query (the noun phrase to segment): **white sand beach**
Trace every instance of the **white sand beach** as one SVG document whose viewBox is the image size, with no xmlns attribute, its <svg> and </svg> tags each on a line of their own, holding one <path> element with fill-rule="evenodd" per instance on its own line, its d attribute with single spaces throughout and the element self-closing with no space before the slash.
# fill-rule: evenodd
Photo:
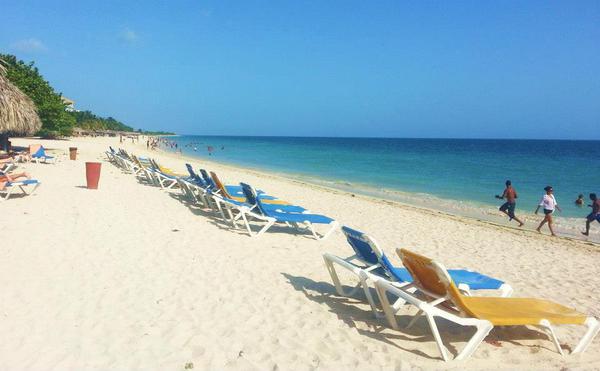
<svg viewBox="0 0 600 371">
<path fill-rule="evenodd" d="M 468 361 L 442 362 L 424 317 L 410 330 L 396 331 L 388 327 L 384 319 L 375 319 L 362 295 L 347 299 L 337 295 L 321 256 L 326 251 L 345 258 L 353 253 L 339 230 L 323 242 L 276 226 L 257 239 L 227 227 L 211 214 L 180 202 L 179 191 L 170 192 L 143 184 L 106 161 L 104 153 L 109 145 L 156 158 L 171 168 L 184 173 L 186 160 L 175 155 L 146 150 L 145 143 L 120 145 L 118 138 L 75 138 L 63 141 L 43 141 L 44 146 L 60 157 L 57 164 L 22 163 L 19 167 L 43 183 L 32 197 L 15 197 L 0 204 L 2 212 L 0 275 L 1 294 L 0 307 L 0 370 L 95 370 L 118 369 L 170 370 L 196 369 L 230 370 L 343 370 L 484 369 L 600 369 L 600 338 L 596 338 L 584 354 L 560 356 L 544 331 L 530 327 L 495 328 Z M 310 185 L 269 174 L 219 164 L 192 162 L 193 166 L 215 170 L 226 183 L 248 182 L 258 188 L 374 236 L 395 264 L 401 265 L 394 249 L 406 247 L 443 262 L 447 267 L 473 269 L 508 282 L 515 288 L 514 297 L 535 297 L 553 300 L 600 318 L 600 247 L 596 244 L 548 236 Z M 439 327 L 451 353 L 461 349 L 468 337 L 457 327 L 444 322 Z M 103 161 L 98 191 L 85 189 L 85 161 Z M 560 342 L 573 348 L 584 331 L 581 327 L 558 326 Z M 70 162 L 67 153 L 70 146 L 79 147 L 79 159 Z M 14 138 L 13 145 L 25 146 L 40 140 Z M 414 309 L 399 318 L 405 322 Z"/>
</svg>

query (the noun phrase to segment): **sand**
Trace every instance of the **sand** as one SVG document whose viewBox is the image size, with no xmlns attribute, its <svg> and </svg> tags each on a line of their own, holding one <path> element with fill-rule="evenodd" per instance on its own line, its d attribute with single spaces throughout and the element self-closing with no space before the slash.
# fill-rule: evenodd
<svg viewBox="0 0 600 371">
<path fill-rule="evenodd" d="M 32 197 L 16 197 L 0 204 L 2 212 L 0 275 L 1 294 L 0 307 L 0 369 L 66 370 L 147 369 L 337 370 L 342 369 L 406 370 L 415 369 L 600 369 L 600 339 L 596 338 L 585 354 L 560 357 L 546 335 L 535 328 L 515 327 L 496 329 L 488 337 L 498 343 L 483 343 L 467 362 L 442 362 L 424 318 L 408 331 L 395 331 L 373 317 L 361 294 L 349 299 L 337 295 L 321 258 L 325 251 L 344 257 L 352 254 L 339 230 L 323 242 L 276 227 L 257 239 L 228 228 L 211 214 L 180 202 L 179 192 L 169 192 L 143 184 L 104 160 L 107 146 L 119 147 L 118 138 L 77 138 L 67 141 L 42 141 L 59 159 L 58 164 L 26 164 L 20 165 L 43 183 Z M 442 261 L 447 267 L 468 267 L 505 280 L 513 286 L 517 297 L 532 296 L 555 300 L 600 318 L 598 299 L 600 250 L 598 245 L 542 235 L 310 185 L 269 174 L 216 164 L 192 162 L 195 167 L 203 166 L 217 172 L 229 185 L 243 181 L 372 235 L 397 265 L 396 247 L 408 247 Z M 85 190 L 84 161 L 103 161 L 99 190 Z M 467 337 L 457 328 L 441 322 L 442 337 L 454 339 L 449 348 L 452 353 L 461 348 Z M 584 329 L 564 326 L 557 328 L 561 342 L 574 347 Z M 183 173 L 185 160 L 171 154 L 152 152 L 152 156 Z M 144 146 L 128 143 L 121 146 L 134 153 L 148 154 Z M 69 146 L 79 147 L 79 160 L 70 162 L 66 154 Z M 33 139 L 12 139 L 14 146 L 40 142 Z"/>
</svg>

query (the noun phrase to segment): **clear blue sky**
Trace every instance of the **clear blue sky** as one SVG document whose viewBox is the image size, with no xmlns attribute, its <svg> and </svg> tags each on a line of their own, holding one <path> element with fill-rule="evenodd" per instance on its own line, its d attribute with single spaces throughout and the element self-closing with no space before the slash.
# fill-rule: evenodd
<svg viewBox="0 0 600 371">
<path fill-rule="evenodd" d="M 159 2 L 83 1 L 55 2 L 51 1 L 3 1 L 0 11 L 0 51 L 14 54 L 27 61 L 34 60 L 47 79 L 63 94 L 75 100 L 78 108 L 112 116 L 136 128 L 172 130 L 182 134 L 508 138 L 577 138 L 600 139 L 600 1 L 474 1 L 470 2 L 332 1 L 163 1 Z"/>
</svg>

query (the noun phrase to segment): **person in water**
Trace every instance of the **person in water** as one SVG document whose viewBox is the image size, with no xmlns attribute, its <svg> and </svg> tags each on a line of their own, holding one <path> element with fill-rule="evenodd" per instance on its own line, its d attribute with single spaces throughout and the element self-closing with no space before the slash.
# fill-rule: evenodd
<svg viewBox="0 0 600 371">
<path fill-rule="evenodd" d="M 578 198 L 575 200 L 575 204 L 580 207 L 584 205 L 584 198 L 583 194 L 579 194 Z"/>
<path fill-rule="evenodd" d="M 591 201 L 592 201 L 592 205 L 587 205 L 592 208 L 592 212 L 586 217 L 586 231 L 581 233 L 584 235 L 588 236 L 589 234 L 590 227 L 591 223 L 595 220 L 599 222 L 600 224 L 600 199 L 598 199 L 596 194 L 592 192 L 589 196 Z"/>
<path fill-rule="evenodd" d="M 544 218 L 536 229 L 537 231 L 541 233 L 541 229 L 547 222 L 552 236 L 556 236 L 553 229 L 553 220 L 552 215 L 555 210 L 562 211 L 557 202 L 554 196 L 553 192 L 553 188 L 551 186 L 547 186 L 543 189 L 547 192 L 542 198 L 540 202 L 535 211 L 535 214 L 538 214 L 540 207 L 543 207 L 544 214 L 545 214 Z"/>
<path fill-rule="evenodd" d="M 505 182 L 506 187 L 504 190 L 502 195 L 496 195 L 496 198 L 501 199 L 506 199 L 506 202 L 500 206 L 499 210 L 506 214 L 509 217 L 509 221 L 513 219 L 519 223 L 519 227 L 521 227 L 525 224 L 515 216 L 516 200 L 518 196 L 516 190 L 512 186 L 510 179 Z"/>
</svg>

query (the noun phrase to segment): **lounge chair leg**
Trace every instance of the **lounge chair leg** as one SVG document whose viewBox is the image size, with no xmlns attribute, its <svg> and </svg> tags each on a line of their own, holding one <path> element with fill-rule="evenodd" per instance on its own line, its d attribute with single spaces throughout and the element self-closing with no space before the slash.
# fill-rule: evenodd
<svg viewBox="0 0 600 371">
<path fill-rule="evenodd" d="M 431 330 L 434 336 L 436 343 L 444 361 L 448 361 L 448 358 L 446 349 L 442 341 L 439 331 L 435 322 L 435 318 L 431 315 L 426 313 L 426 317 L 429 323 L 430 327 Z"/>
<path fill-rule="evenodd" d="M 227 213 L 231 224 L 234 229 L 237 229 L 237 224 L 232 213 L 231 209 L 229 208 L 227 208 Z"/>
<path fill-rule="evenodd" d="M 313 225 L 310 223 L 306 223 L 306 228 L 308 228 L 312 234 L 315 239 L 318 240 L 320 239 L 318 234 L 316 232 Z"/>
<path fill-rule="evenodd" d="M 35 184 L 33 188 L 29 194 L 29 195 L 33 195 L 35 191 L 36 191 L 40 184 L 39 182 Z"/>
<path fill-rule="evenodd" d="M 329 237 L 336 229 L 339 225 L 340 224 L 336 221 L 334 221 L 331 223 L 331 227 L 321 238 L 321 239 L 325 239 Z"/>
<path fill-rule="evenodd" d="M 272 226 L 275 222 L 275 220 L 270 220 L 266 222 L 268 223 L 254 236 L 258 236 L 262 234 Z"/>
<path fill-rule="evenodd" d="M 405 328 L 406 329 L 408 329 L 412 327 L 416 322 L 419 318 L 420 316 L 423 312 L 420 308 Z"/>
<path fill-rule="evenodd" d="M 511 297 L 513 292 L 513 288 L 508 284 L 505 283 L 500 286 L 499 290 L 501 294 L 501 297 Z"/>
<path fill-rule="evenodd" d="M 562 348 L 558 339 L 549 321 L 544 319 L 540 322 L 540 326 L 549 332 L 551 338 L 559 354 L 564 355 Z"/>
<path fill-rule="evenodd" d="M 482 321 L 483 323 L 479 325 L 476 325 L 477 331 L 473 336 L 468 342 L 463 349 L 455 358 L 455 360 L 462 360 L 466 359 L 471 356 L 483 340 L 489 333 L 493 327 L 491 323 L 486 321 Z"/>
<path fill-rule="evenodd" d="M 253 233 L 250 226 L 248 219 L 246 217 L 245 213 L 242 211 L 240 211 L 245 225 L 248 232 L 251 237 L 253 236 Z"/>
<path fill-rule="evenodd" d="M 8 200 L 12 192 L 12 189 L 9 187 L 8 186 L 6 190 L 6 194 L 2 199 L 4 200 Z"/>
<path fill-rule="evenodd" d="M 332 221 L 334 222 L 330 223 L 331 227 L 330 228 L 326 233 L 321 236 L 318 235 L 314 229 L 313 225 L 308 223 L 308 227 L 312 233 L 316 240 L 323 240 L 330 236 L 335 230 L 336 228 L 339 224 L 337 221 Z"/>
<path fill-rule="evenodd" d="M 222 208 L 220 202 L 216 201 L 215 202 L 217 209 L 220 214 L 222 218 L 223 222 L 227 223 L 228 221 Z"/>
<path fill-rule="evenodd" d="M 326 256 L 323 256 L 324 261 L 327 269 L 333 282 L 335 287 L 338 294 L 342 296 L 348 296 L 344 291 L 334 266 L 332 262 L 328 260 Z"/>
<path fill-rule="evenodd" d="M 387 295 L 387 291 L 376 283 L 375 285 L 382 308 L 386 318 L 390 326 L 395 330 L 399 330 L 398 324 L 395 317 L 395 313 L 392 308 L 388 299 Z"/>
<path fill-rule="evenodd" d="M 369 304 L 371 308 L 373 314 L 375 318 L 382 318 L 383 316 L 384 315 L 380 314 L 378 310 L 373 297 L 371 294 L 368 283 L 368 277 L 365 273 L 361 271 L 359 274 L 360 284 L 363 290 Z"/>
<path fill-rule="evenodd" d="M 589 328 L 576 347 L 571 353 L 579 353 L 585 351 L 594 338 L 600 331 L 600 322 L 596 318 L 592 317 L 588 317 L 584 324 Z"/>
</svg>

